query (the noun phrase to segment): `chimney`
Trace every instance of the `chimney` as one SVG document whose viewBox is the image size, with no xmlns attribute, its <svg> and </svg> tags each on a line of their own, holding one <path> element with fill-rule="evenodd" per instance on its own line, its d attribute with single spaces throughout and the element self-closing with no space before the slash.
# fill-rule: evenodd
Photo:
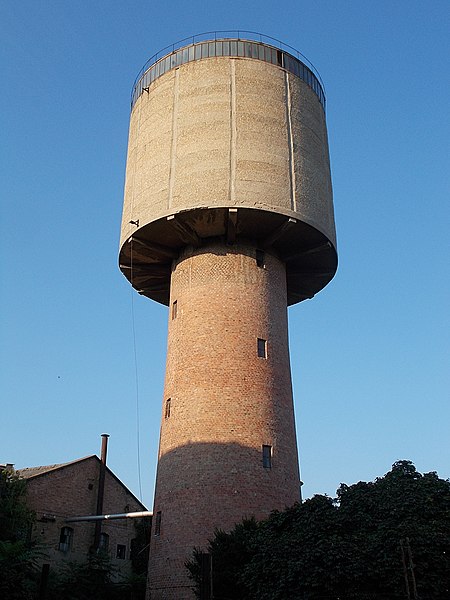
<svg viewBox="0 0 450 600">
<path fill-rule="evenodd" d="M 105 482 L 107 450 L 109 434 L 101 434 L 102 439 L 100 465 L 97 500 L 96 515 L 101 515 L 103 512 L 104 488 Z M 98 552 L 100 544 L 101 530 L 101 521 L 96 521 L 95 525 L 94 540 L 94 553 Z"/>
</svg>

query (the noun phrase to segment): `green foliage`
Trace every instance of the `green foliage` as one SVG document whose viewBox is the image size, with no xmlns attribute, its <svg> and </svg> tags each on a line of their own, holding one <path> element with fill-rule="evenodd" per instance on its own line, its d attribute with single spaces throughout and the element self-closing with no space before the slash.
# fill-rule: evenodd
<svg viewBox="0 0 450 600">
<path fill-rule="evenodd" d="M 352 537 L 361 553 L 360 562 L 364 569 L 358 576 L 356 583 L 360 590 L 364 584 L 368 591 L 386 595 L 393 594 L 404 598 L 406 587 L 401 545 L 410 547 L 414 569 L 407 568 L 408 585 L 413 588 L 413 577 L 416 582 L 419 597 L 438 599 L 450 598 L 450 482 L 439 479 L 436 473 L 420 474 L 410 461 L 400 461 L 394 464 L 391 471 L 373 483 L 359 483 L 349 487 L 341 486 L 338 492 L 340 519 L 348 529 L 348 536 Z"/>
<path fill-rule="evenodd" d="M 391 600 L 408 598 L 407 587 L 411 598 L 450 600 L 450 482 L 439 479 L 435 473 L 419 474 L 410 461 L 398 461 L 385 476 L 369 483 L 361 482 L 351 486 L 341 485 L 334 500 L 325 496 L 318 496 L 280 512 L 275 512 L 266 520 L 246 528 L 240 523 L 228 534 L 217 532 L 208 549 L 212 553 L 215 600 L 317 600 L 321 599 L 350 600 Z M 197 552 L 188 566 L 191 576 L 199 589 Z"/>
<path fill-rule="evenodd" d="M 274 512 L 268 520 L 263 522 L 254 543 L 255 552 L 243 572 L 244 581 L 251 591 L 250 598 L 257 597 L 261 600 L 295 597 L 302 598 L 307 590 L 310 594 L 307 598 L 315 598 L 332 592 L 341 593 L 341 583 L 336 576 L 336 572 L 346 573 L 351 562 L 351 552 L 345 543 L 341 543 L 341 530 L 338 520 L 337 509 L 330 498 L 323 496 L 316 496 L 302 505 L 297 504 L 283 512 Z"/>
<path fill-rule="evenodd" d="M 67 600 L 110 600 L 121 598 L 119 591 L 113 582 L 114 580 L 115 572 L 108 556 L 102 552 L 96 555 L 91 555 L 86 562 L 67 562 L 51 583 L 48 596 L 50 600 L 55 600 L 59 598 L 64 598 Z"/>
<path fill-rule="evenodd" d="M 131 553 L 131 559 L 133 572 L 138 575 L 146 576 L 148 563 L 150 539 L 151 521 L 150 519 L 145 518 L 143 519 L 134 519 L 134 524 L 136 535 L 132 542 Z"/>
<path fill-rule="evenodd" d="M 138 575 L 134 573 L 127 577 L 120 579 L 108 553 L 102 552 L 88 556 L 88 560 L 80 562 L 69 561 L 58 570 L 51 570 L 46 600 L 59 600 L 63 598 L 67 600 L 143 600 L 145 596 L 145 588 L 146 578 L 145 574 Z"/>
<path fill-rule="evenodd" d="M 20 540 L 25 541 L 28 535 L 35 518 L 34 513 L 26 506 L 26 481 L 18 477 L 13 470 L 5 470 L 0 471 L 0 541 L 7 541 L 14 542 Z"/>
<path fill-rule="evenodd" d="M 233 531 L 228 534 L 221 530 L 216 530 L 214 538 L 210 543 L 210 550 L 214 556 L 213 565 L 214 599 L 238 598 L 242 600 L 247 600 L 246 588 L 239 578 L 235 577 L 242 564 L 248 562 L 253 554 L 252 541 L 258 526 L 254 519 L 249 519 L 237 524 Z M 193 559 L 186 564 L 190 577 L 195 583 L 195 595 L 200 598 L 200 590 L 202 578 L 200 556 L 202 550 L 194 549 Z"/>
<path fill-rule="evenodd" d="M 147 578 L 147 570 L 143 573 L 137 574 L 138 573 L 133 573 L 124 580 L 122 584 L 118 584 L 122 591 L 120 596 L 121 600 L 144 600 L 145 598 Z"/>
<path fill-rule="evenodd" d="M 5 600 L 26 600 L 35 598 L 39 577 L 37 563 L 39 556 L 38 552 L 29 542 L 29 535 L 34 519 L 34 513 L 26 507 L 26 482 L 18 478 L 13 470 L 2 470 L 0 474 L 0 599 Z"/>
<path fill-rule="evenodd" d="M 35 600 L 39 577 L 37 563 L 38 556 L 35 549 L 31 547 L 22 541 L 6 541 L 0 541 L 0 597 L 3 600 Z"/>
</svg>

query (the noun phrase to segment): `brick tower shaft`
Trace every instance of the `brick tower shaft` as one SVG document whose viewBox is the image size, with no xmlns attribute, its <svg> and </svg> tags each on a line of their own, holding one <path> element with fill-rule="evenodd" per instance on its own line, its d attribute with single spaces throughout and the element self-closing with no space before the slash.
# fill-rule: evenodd
<svg viewBox="0 0 450 600">
<path fill-rule="evenodd" d="M 154 513 L 158 524 L 151 541 L 151 567 L 149 575 L 151 598 L 190 598 L 190 583 L 183 565 L 195 546 L 205 548 L 216 526 L 228 531 L 244 517 L 264 518 L 274 509 L 281 510 L 299 500 L 300 488 L 288 347 L 286 273 L 284 263 L 271 254 L 259 252 L 252 244 L 227 245 L 216 243 L 195 250 L 187 249 L 175 263 L 172 270 L 167 363 Z"/>
</svg>

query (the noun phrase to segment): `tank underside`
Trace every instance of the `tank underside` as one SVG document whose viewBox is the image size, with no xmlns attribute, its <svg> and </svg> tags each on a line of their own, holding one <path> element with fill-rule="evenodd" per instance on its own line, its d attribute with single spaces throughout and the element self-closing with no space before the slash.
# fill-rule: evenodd
<svg viewBox="0 0 450 600">
<path fill-rule="evenodd" d="M 197 248 L 216 239 L 230 245 L 243 241 L 261 250 L 270 252 L 286 263 L 288 306 L 311 298 L 329 283 L 337 269 L 337 250 L 322 232 L 297 218 L 282 213 L 248 208 L 198 208 L 173 214 L 141 226 L 135 222 L 136 232 L 123 243 L 119 258 L 120 270 L 140 294 L 165 305 L 169 305 L 170 283 L 172 262 L 187 245 Z"/>
</svg>

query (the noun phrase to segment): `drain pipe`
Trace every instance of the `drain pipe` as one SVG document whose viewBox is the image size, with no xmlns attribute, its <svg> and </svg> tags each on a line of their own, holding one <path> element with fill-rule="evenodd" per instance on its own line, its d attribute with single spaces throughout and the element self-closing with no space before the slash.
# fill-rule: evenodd
<svg viewBox="0 0 450 600">
<path fill-rule="evenodd" d="M 106 466 L 107 450 L 109 434 L 102 434 L 101 458 L 98 485 L 96 515 L 102 515 L 103 511 L 104 490 L 105 484 Z M 94 543 L 93 547 L 94 553 L 98 552 L 100 546 L 101 530 L 101 520 L 95 521 Z"/>
</svg>

